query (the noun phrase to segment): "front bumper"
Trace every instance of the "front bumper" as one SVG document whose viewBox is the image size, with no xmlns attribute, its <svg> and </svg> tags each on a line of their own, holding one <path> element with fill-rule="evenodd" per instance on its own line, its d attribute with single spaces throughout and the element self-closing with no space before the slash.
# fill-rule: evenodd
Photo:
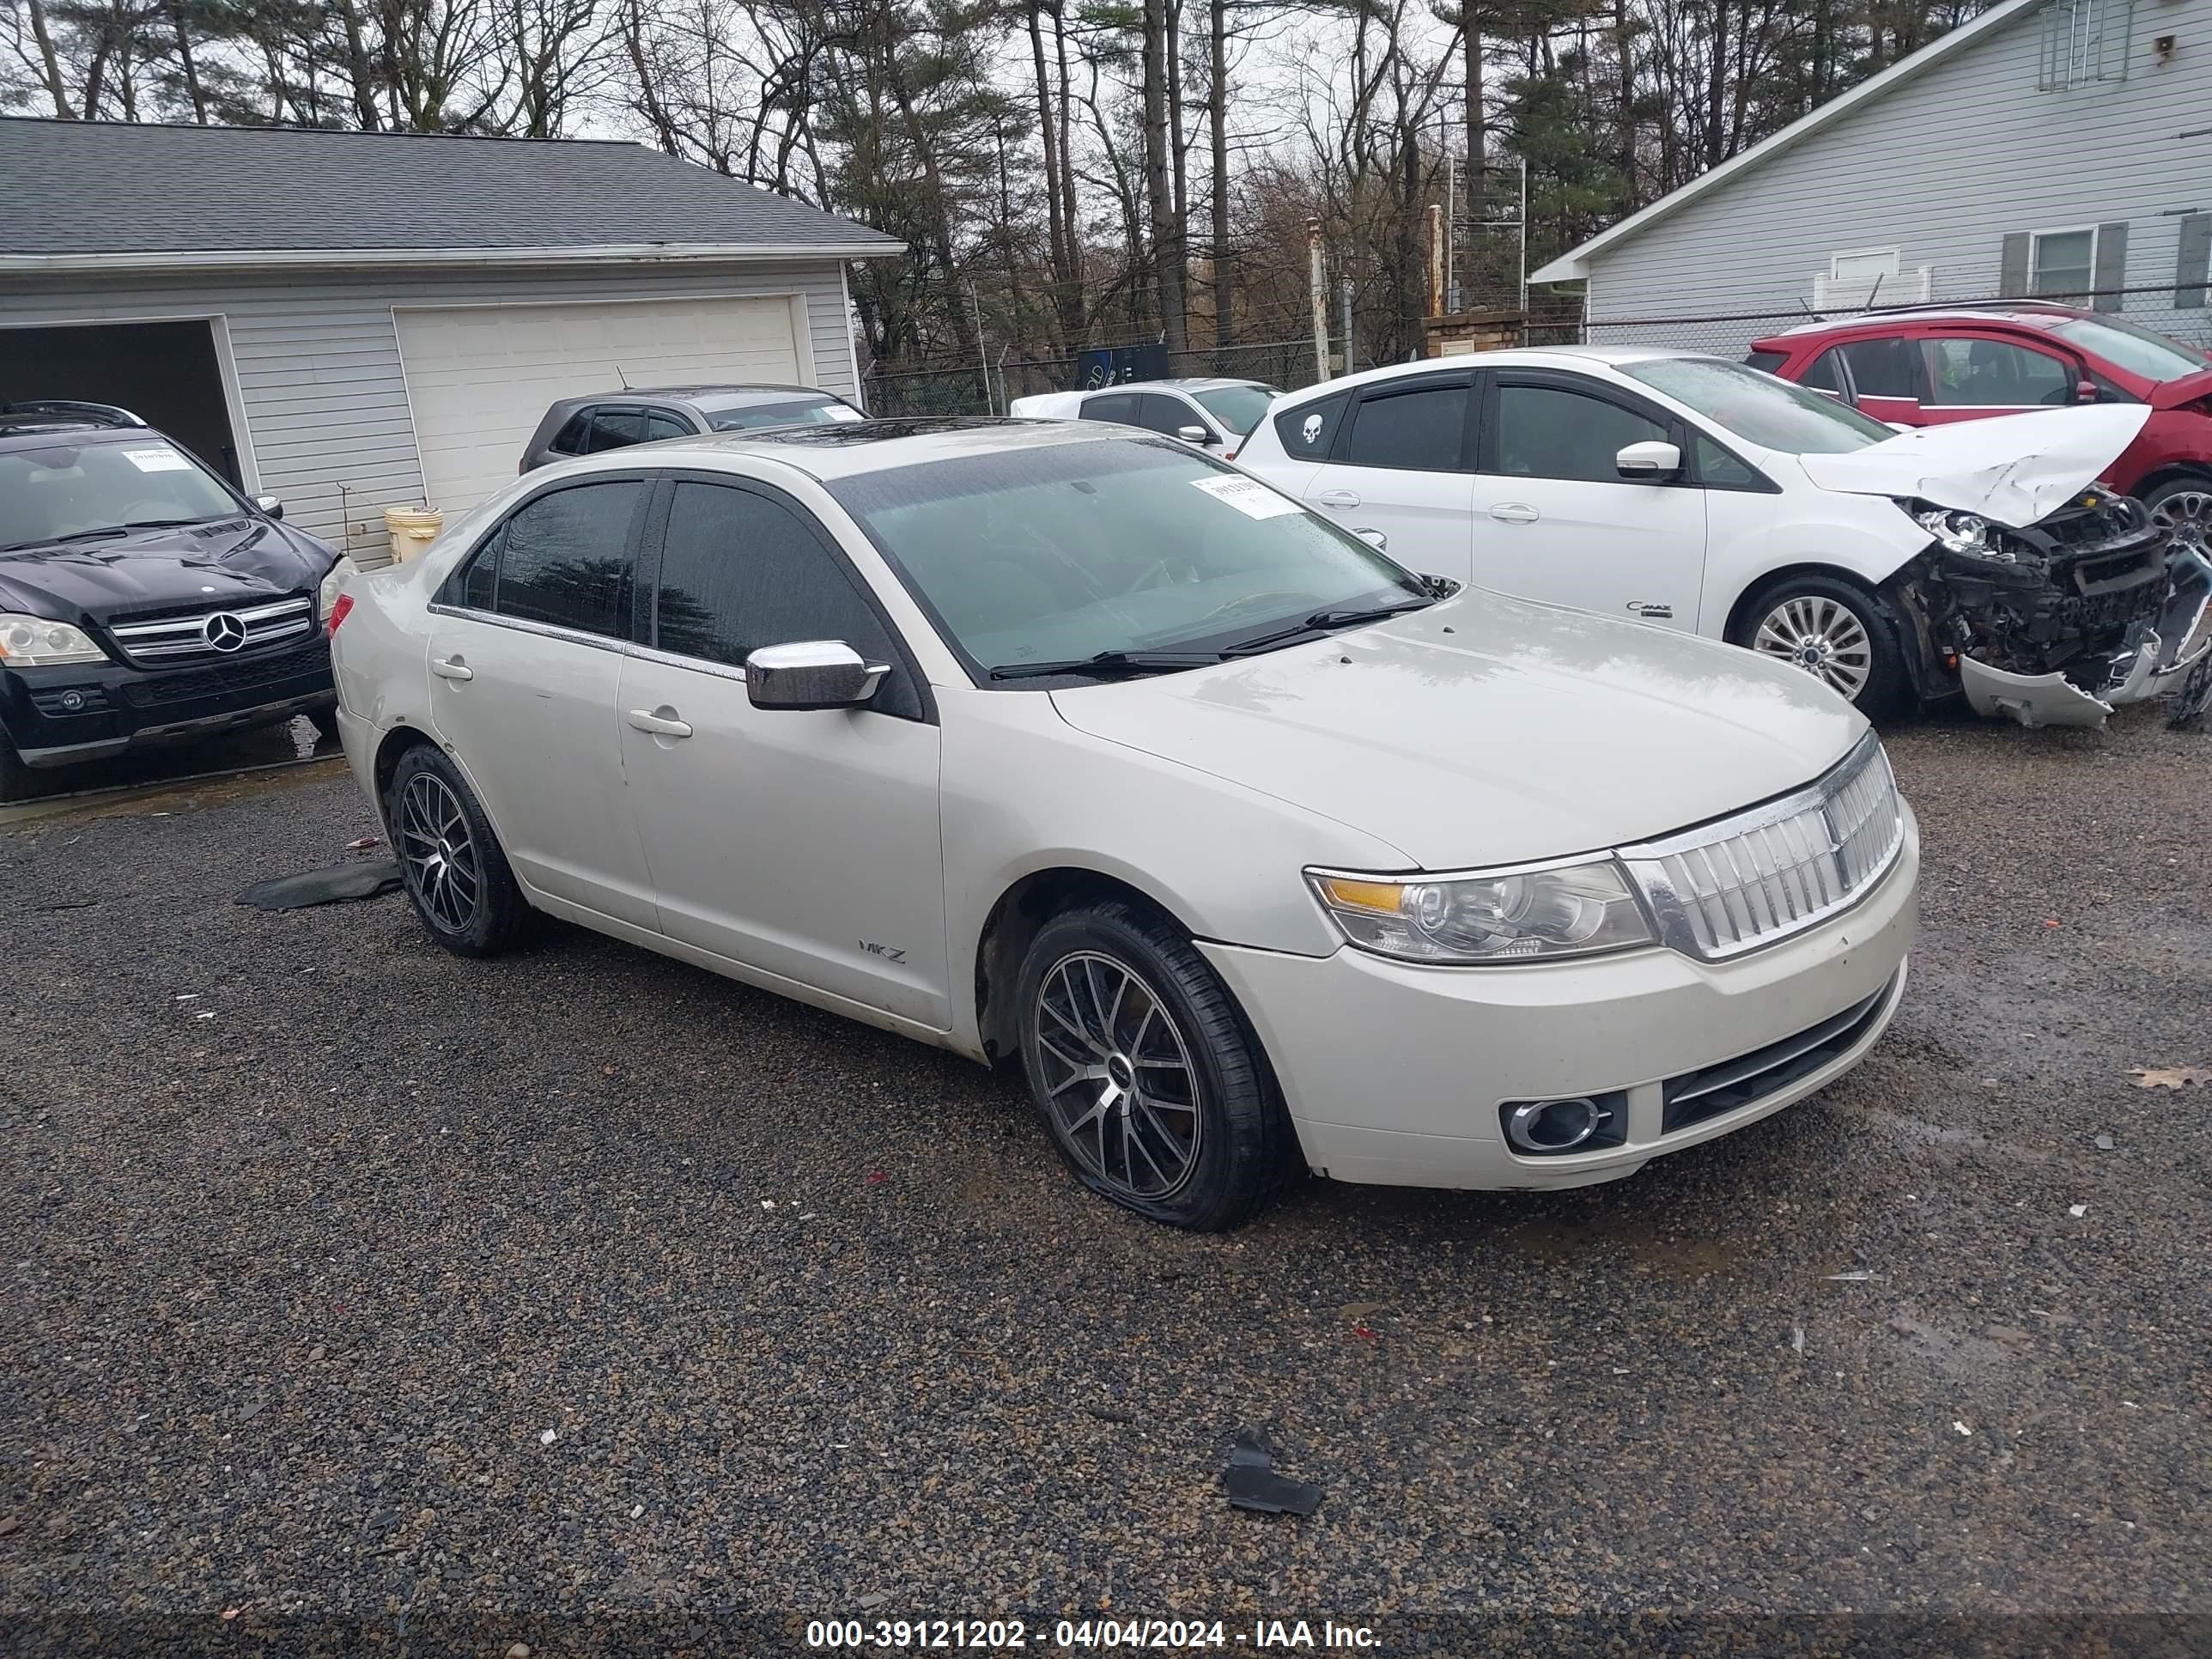
<svg viewBox="0 0 2212 1659">
<path fill-rule="evenodd" d="M 1347 946 L 1320 959 L 1209 943 L 1200 947 L 1237 997 L 1271 1059 L 1309 1164 L 1333 1178 L 1361 1182 L 1473 1189 L 1568 1188 L 1622 1177 L 1656 1158 L 1741 1128 L 1818 1091 L 1854 1066 L 1885 1030 L 1904 993 L 1905 957 L 1917 928 L 1917 830 L 1908 812 L 1905 846 L 1887 877 L 1855 907 L 1784 941 L 1732 961 L 1710 964 L 1661 947 L 1576 962 L 1505 968 L 1434 969 L 1396 963 Z M 1528 1157 L 1508 1147 L 1499 1115 L 1506 1102 L 1624 1093 L 1628 1122 L 1624 1144 L 1594 1152 Z M 1850 1010 L 1856 1016 L 1812 1065 L 1777 1063 L 1726 1099 L 1743 1102 L 1669 1129 L 1669 1094 L 1680 1100 L 1692 1074 L 1782 1054 Z"/>
<path fill-rule="evenodd" d="M 319 634 L 302 644 L 212 665 L 150 671 L 117 663 L 0 670 L 0 726 L 27 766 L 62 767 L 113 756 L 137 747 L 198 739 L 231 729 L 268 724 L 328 706 L 335 701 L 327 643 Z"/>
</svg>

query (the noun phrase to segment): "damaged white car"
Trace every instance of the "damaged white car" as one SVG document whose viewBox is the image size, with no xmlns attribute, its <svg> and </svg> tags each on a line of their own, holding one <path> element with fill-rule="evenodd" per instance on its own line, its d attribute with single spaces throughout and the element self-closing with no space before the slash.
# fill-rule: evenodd
<svg viewBox="0 0 2212 1659">
<path fill-rule="evenodd" d="M 2090 725 L 2177 684 L 2212 647 L 2204 623 L 2212 565 L 2096 482 L 2148 416 L 2136 404 L 2067 408 L 1901 432 L 1832 399 L 1717 357 L 1644 348 L 1566 347 L 1489 353 L 1474 362 L 1394 365 L 1281 399 L 1244 447 L 1241 464 L 1417 568 L 1516 594 L 1713 636 L 1796 664 L 1870 713 L 1963 693 L 1978 711 L 2034 725 Z"/>
</svg>

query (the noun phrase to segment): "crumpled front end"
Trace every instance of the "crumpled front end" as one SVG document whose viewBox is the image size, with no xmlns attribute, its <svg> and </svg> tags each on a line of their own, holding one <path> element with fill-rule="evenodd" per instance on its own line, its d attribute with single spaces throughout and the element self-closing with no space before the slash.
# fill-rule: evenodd
<svg viewBox="0 0 2212 1659">
<path fill-rule="evenodd" d="M 2203 627 L 2212 592 L 2212 566 L 2150 520 L 2139 504 L 2125 496 L 2090 489 L 2032 526 L 2014 528 L 1955 514 L 1915 514 L 1938 534 L 1936 542 L 1910 568 L 1900 586 L 1916 602 L 1929 647 L 1978 713 L 2015 719 L 2026 726 L 2100 726 L 2116 708 L 2157 696 L 2179 682 L 2212 645 Z"/>
</svg>

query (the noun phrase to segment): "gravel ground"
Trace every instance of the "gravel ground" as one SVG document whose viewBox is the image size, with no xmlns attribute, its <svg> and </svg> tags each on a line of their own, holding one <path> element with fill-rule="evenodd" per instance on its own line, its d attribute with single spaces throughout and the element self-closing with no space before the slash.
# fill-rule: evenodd
<svg viewBox="0 0 2212 1659">
<path fill-rule="evenodd" d="M 2138 1087 L 2131 1066 L 2212 1066 L 2212 734 L 2172 734 L 2144 710 L 2097 734 L 1922 723 L 1891 734 L 1896 767 L 1923 821 L 1925 934 L 1905 1010 L 1875 1056 L 1823 1097 L 1617 1184 L 1558 1195 L 1451 1195 L 1312 1183 L 1231 1237 L 1176 1236 L 1089 1200 L 1063 1174 L 1012 1085 L 945 1056 L 574 930 L 494 964 L 430 948 L 402 899 L 269 915 L 230 902 L 249 881 L 330 863 L 374 821 L 337 768 L 313 767 L 94 806 L 1 830 L 14 1010 L 0 1080 L 0 1245 L 11 1289 L 0 1310 L 0 1612 L 77 1608 L 100 1620 L 241 1609 L 234 1634 L 282 1619 L 492 1616 L 469 1640 L 580 1613 L 1080 1617 L 1357 1618 L 1401 1636 L 1419 1615 L 1849 1611 L 1858 1613 L 2212 1615 L 2206 1091 Z M 1310 1521 L 1231 1511 L 1218 1477 L 1238 1425 L 1259 1425 L 1326 1498 Z"/>
</svg>

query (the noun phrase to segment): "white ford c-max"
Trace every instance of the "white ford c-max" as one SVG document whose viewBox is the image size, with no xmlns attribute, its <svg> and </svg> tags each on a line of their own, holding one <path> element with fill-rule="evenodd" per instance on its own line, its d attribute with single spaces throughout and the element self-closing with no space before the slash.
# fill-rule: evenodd
<svg viewBox="0 0 2212 1659">
<path fill-rule="evenodd" d="M 1876 738 L 1851 707 L 1794 669 L 1714 643 L 1418 577 L 1291 501 L 1186 445 L 1091 424 L 953 422 L 834 425 L 643 446 L 529 474 L 458 525 L 416 562 L 346 579 L 330 621 L 347 756 L 402 859 L 409 894 L 434 939 L 465 954 L 493 954 L 539 910 L 973 1057 L 1019 1062 L 1045 1127 L 1079 1178 L 1116 1203 L 1181 1226 L 1225 1228 L 1252 1214 L 1298 1163 L 1339 1179 L 1462 1188 L 1559 1187 L 1604 1180 L 1770 1114 L 1834 1079 L 1874 1044 L 1898 1005 L 1916 918 L 1917 831 Z"/>
</svg>

